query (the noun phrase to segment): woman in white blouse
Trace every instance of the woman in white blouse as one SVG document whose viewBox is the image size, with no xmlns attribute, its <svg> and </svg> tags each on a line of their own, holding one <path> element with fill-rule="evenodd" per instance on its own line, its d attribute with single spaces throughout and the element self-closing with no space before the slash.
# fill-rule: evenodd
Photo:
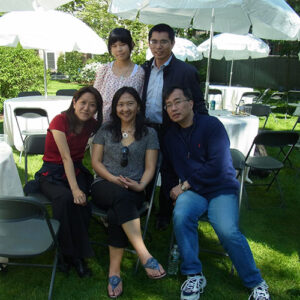
<svg viewBox="0 0 300 300">
<path fill-rule="evenodd" d="M 100 93 L 103 99 L 103 120 L 104 122 L 108 121 L 110 116 L 112 99 L 116 91 L 123 86 L 127 86 L 135 88 L 141 97 L 144 80 L 144 70 L 139 66 L 133 63 L 130 57 L 134 44 L 130 33 L 131 32 L 124 28 L 115 28 L 110 32 L 108 43 L 108 51 L 115 59 L 114 61 L 100 66 L 97 71 L 94 86 Z"/>
</svg>

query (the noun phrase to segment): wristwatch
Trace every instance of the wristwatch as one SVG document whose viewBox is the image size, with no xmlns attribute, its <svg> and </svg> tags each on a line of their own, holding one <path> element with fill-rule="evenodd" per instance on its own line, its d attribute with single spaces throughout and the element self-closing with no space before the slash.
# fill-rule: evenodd
<svg viewBox="0 0 300 300">
<path fill-rule="evenodd" d="M 181 190 L 185 192 L 186 191 L 188 190 L 188 187 L 183 184 L 181 186 Z"/>
</svg>

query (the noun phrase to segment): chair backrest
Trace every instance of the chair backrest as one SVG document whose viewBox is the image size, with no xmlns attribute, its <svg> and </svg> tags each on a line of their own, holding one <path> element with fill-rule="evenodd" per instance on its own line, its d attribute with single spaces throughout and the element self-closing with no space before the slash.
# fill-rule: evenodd
<svg viewBox="0 0 300 300">
<path fill-rule="evenodd" d="M 48 116 L 47 111 L 41 108 L 35 108 L 26 107 L 22 108 L 15 108 L 14 110 L 14 114 L 17 125 L 21 139 L 24 146 L 24 140 L 21 127 L 19 121 L 19 117 L 26 118 L 24 119 L 29 119 L 46 118 L 48 124 L 49 126 L 49 120 Z"/>
<path fill-rule="evenodd" d="M 270 88 L 266 88 L 268 89 L 265 89 L 263 93 L 261 95 L 257 100 L 256 102 L 263 102 L 266 97 L 267 99 L 267 96 L 270 90 Z"/>
<path fill-rule="evenodd" d="M 269 105 L 259 104 L 250 104 L 245 106 L 251 106 L 251 114 L 260 117 L 268 117 L 271 112 L 271 107 Z"/>
<path fill-rule="evenodd" d="M 218 89 L 209 89 L 208 94 L 211 95 L 222 95 L 222 91 Z"/>
<path fill-rule="evenodd" d="M 31 197 L 22 197 L 4 196 L 0 196 L 0 224 L 5 223 L 20 222 L 26 220 L 35 219 L 44 220 L 46 223 L 51 235 L 53 242 L 57 248 L 57 244 L 58 245 L 56 236 L 50 220 L 50 218 L 46 206 L 39 202 L 35 199 Z"/>
<path fill-rule="evenodd" d="M 9 221 L 21 221 L 32 218 L 42 218 L 48 214 L 46 209 L 34 199 L 30 197 L 16 197 L 4 196 L 6 197 L 0 196 L 0 222 Z"/>
<path fill-rule="evenodd" d="M 272 93 L 269 100 L 278 101 L 285 101 L 287 96 L 288 95 L 284 92 L 277 92 L 279 91 Z"/>
<path fill-rule="evenodd" d="M 293 149 L 298 140 L 299 136 L 297 132 L 291 131 L 262 131 L 255 137 L 253 142 L 249 150 L 245 159 L 246 162 L 254 146 L 259 145 L 261 145 L 271 147 L 276 147 L 282 150 L 282 147 L 287 146 L 289 147 L 289 149 L 285 154 L 283 160 L 282 158 L 282 163 L 283 163 L 287 160 L 290 153 Z"/>
<path fill-rule="evenodd" d="M 39 134 L 35 135 L 29 136 L 28 137 L 25 141 L 25 145 L 24 149 L 27 155 L 28 154 L 44 154 L 46 135 L 47 134 Z"/>
<path fill-rule="evenodd" d="M 59 89 L 61 90 L 57 90 L 56 95 L 61 95 L 70 96 L 74 96 L 74 94 L 78 91 L 75 89 Z"/>
<path fill-rule="evenodd" d="M 244 169 L 245 167 L 245 157 L 242 152 L 236 149 L 230 149 L 233 165 L 236 170 L 240 171 Z"/>
<path fill-rule="evenodd" d="M 262 94 L 258 91 L 253 91 L 251 92 L 244 92 L 241 97 L 241 99 L 246 98 L 252 98 L 253 101 L 257 100 L 260 96 Z"/>
<path fill-rule="evenodd" d="M 272 147 L 282 147 L 288 145 L 293 145 L 297 142 L 298 138 L 298 133 L 289 131 L 266 131 L 259 133 L 255 138 L 253 143 L 257 145 L 262 145 Z"/>
<path fill-rule="evenodd" d="M 35 96 L 38 96 L 43 95 L 38 91 L 27 91 L 23 92 L 20 92 L 18 95 L 18 97 Z"/>
<path fill-rule="evenodd" d="M 44 117 L 48 118 L 48 114 L 47 114 L 46 110 L 45 110 L 41 108 L 31 108 L 25 107 L 23 108 L 15 108 L 14 111 L 15 116 L 19 117 L 30 118 L 35 118 Z"/>
<path fill-rule="evenodd" d="M 287 96 L 288 102 L 293 103 L 293 102 L 295 103 L 300 102 L 300 90 L 290 90 L 287 92 Z"/>
</svg>

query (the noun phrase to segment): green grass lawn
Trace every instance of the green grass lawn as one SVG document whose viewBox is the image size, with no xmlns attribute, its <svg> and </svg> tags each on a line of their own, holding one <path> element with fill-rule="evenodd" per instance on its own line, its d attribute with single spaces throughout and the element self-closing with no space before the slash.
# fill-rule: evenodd
<svg viewBox="0 0 300 300">
<path fill-rule="evenodd" d="M 57 90 L 62 89 L 79 89 L 85 85 L 83 85 L 75 83 L 67 83 L 62 81 L 54 80 L 49 80 L 48 83 L 47 90 L 49 95 L 55 95 Z"/>
<path fill-rule="evenodd" d="M 300 243 L 300 223 L 299 219 L 300 207 L 300 154 L 299 149 L 295 149 L 291 155 L 294 168 L 288 167 L 282 170 L 279 177 L 283 190 L 286 203 L 285 209 L 279 207 L 279 194 L 274 185 L 268 194 L 262 189 L 247 189 L 250 209 L 242 206 L 240 222 L 242 231 L 248 240 L 258 267 L 269 285 L 272 299 L 300 299 L 300 263 L 299 259 Z M 108 252 L 106 248 L 94 245 L 96 256 L 88 261 L 94 275 L 88 279 L 79 279 L 74 271 L 67 277 L 61 273 L 57 273 L 54 289 L 53 299 L 63 300 L 68 299 L 107 299 L 107 292 Z M 121 299 L 166 300 L 179 299 L 180 286 L 185 278 L 180 275 L 167 277 L 161 280 L 151 280 L 147 278 L 144 270 L 140 267 L 137 274 L 133 273 L 136 256 L 126 253 L 122 268 L 122 275 L 124 287 L 124 293 Z M 49 269 L 14 267 L 10 266 L 7 274 L 0 274 L 0 299 L 6 300 L 17 299 L 27 299 L 34 300 L 46 299 L 51 274 Z M 233 299 L 248 299 L 248 291 L 242 284 L 236 273 L 230 274 L 231 263 L 229 258 L 208 254 L 201 252 L 200 257 L 203 263 L 203 268 L 208 284 L 201 299 Z M 154 213 L 153 211 L 150 226 L 151 240 L 148 236 L 146 243 L 150 251 L 162 264 L 166 269 L 167 265 L 168 252 L 171 229 L 160 233 L 154 229 Z M 285 130 L 291 129 L 296 118 L 288 115 L 286 120 L 284 110 L 280 109 L 275 113 L 276 119 L 270 116 L 266 129 Z M 199 227 L 200 247 L 220 249 L 216 236 L 208 224 L 200 223 Z M 92 240 L 105 241 L 106 237 L 103 227 L 93 219 L 90 228 L 90 233 Z M 30 156 L 29 161 L 29 172 L 31 179 L 42 164 L 41 156 Z M 24 159 L 19 163 L 19 152 L 14 151 L 14 156 L 21 179 L 24 180 Z M 51 252 L 37 259 L 30 259 L 30 261 L 49 263 L 53 256 Z M 89 152 L 85 158 L 85 163 L 90 166 Z M 58 83 L 50 90 L 55 91 L 59 88 Z M 3 124 L 0 120 L 0 132 L 3 132 Z M 262 179 L 250 177 L 256 182 Z M 263 120 L 259 123 L 262 127 Z M 298 133 L 300 129 L 298 124 Z"/>
</svg>

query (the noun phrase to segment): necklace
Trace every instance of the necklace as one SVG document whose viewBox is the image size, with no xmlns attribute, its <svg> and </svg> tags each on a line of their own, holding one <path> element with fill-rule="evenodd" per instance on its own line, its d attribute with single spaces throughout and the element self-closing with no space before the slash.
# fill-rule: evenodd
<svg viewBox="0 0 300 300">
<path fill-rule="evenodd" d="M 134 131 L 134 129 L 129 129 L 131 130 L 121 130 L 122 134 L 122 137 L 125 139 L 129 137 L 129 135 L 132 135 Z"/>
<path fill-rule="evenodd" d="M 130 65 L 126 67 L 125 70 L 120 70 L 114 63 L 114 72 L 116 76 L 120 77 L 120 79 L 122 79 L 128 77 L 129 74 L 131 74 L 132 64 L 128 64 Z"/>
</svg>

